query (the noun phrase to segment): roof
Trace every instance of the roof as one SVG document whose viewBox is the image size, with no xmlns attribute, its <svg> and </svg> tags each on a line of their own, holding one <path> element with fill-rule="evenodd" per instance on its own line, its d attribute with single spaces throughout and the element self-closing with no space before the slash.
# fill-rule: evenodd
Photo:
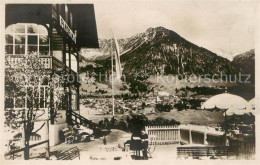
<svg viewBox="0 0 260 165">
<path fill-rule="evenodd" d="M 6 4 L 5 13 L 5 27 L 6 27 L 12 24 L 19 23 L 31 23 L 44 24 L 48 24 L 50 21 L 52 17 L 51 6 L 51 4 L 10 4 Z"/>
<path fill-rule="evenodd" d="M 222 109 L 228 109 L 232 107 L 246 108 L 245 107 L 247 106 L 248 102 L 246 100 L 239 96 L 227 93 L 222 93 L 224 94 L 219 94 L 212 97 L 207 100 L 201 107 L 203 109 L 211 109 L 215 108 Z"/>
<path fill-rule="evenodd" d="M 77 33 L 78 33 L 77 37 L 78 45 L 79 43 L 80 47 L 93 48 L 99 48 L 99 45 L 97 31 L 95 15 L 94 9 L 94 5 L 92 4 L 70 4 L 69 6 L 73 13 L 76 19 Z"/>
<path fill-rule="evenodd" d="M 77 28 L 77 46 L 81 47 L 90 48 L 99 48 L 98 38 L 97 31 L 96 23 L 95 19 L 94 6 L 93 4 L 68 4 L 68 6 L 71 10 L 73 14 L 73 19 Z M 19 23 L 33 23 L 45 25 L 50 23 L 52 19 L 52 4 L 6 4 L 5 27 L 6 27 L 12 24 Z"/>
</svg>

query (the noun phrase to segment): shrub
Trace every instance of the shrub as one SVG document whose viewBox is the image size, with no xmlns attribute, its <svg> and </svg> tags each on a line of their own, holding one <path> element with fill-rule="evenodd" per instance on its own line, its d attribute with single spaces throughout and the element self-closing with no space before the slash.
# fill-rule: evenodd
<svg viewBox="0 0 260 165">
<path fill-rule="evenodd" d="M 157 117 L 156 119 L 148 121 L 148 125 L 154 125 L 158 126 L 167 125 L 180 125 L 180 122 L 175 120 L 176 119 L 173 119 L 169 120 L 161 117 Z"/>
<path fill-rule="evenodd" d="M 156 105 L 155 109 L 161 112 L 170 112 L 170 111 L 172 108 L 172 106 L 168 104 L 163 105 L 165 104 L 156 104 Z"/>
</svg>

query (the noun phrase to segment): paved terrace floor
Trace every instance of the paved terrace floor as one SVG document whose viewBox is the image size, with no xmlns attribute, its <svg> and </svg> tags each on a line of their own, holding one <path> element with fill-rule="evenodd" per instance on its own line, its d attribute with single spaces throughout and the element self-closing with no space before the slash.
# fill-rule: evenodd
<svg viewBox="0 0 260 165">
<path fill-rule="evenodd" d="M 50 147 L 51 159 L 54 160 L 57 158 L 53 155 L 58 152 L 67 150 L 73 147 L 77 146 L 80 151 L 80 161 L 90 161 L 101 160 L 114 161 L 114 157 L 121 157 L 120 161 L 135 161 L 130 156 L 134 154 L 133 151 L 125 152 L 120 149 L 118 145 L 122 139 L 126 139 L 132 135 L 120 130 L 112 129 L 110 134 L 106 136 L 107 141 L 107 145 L 104 145 L 102 139 L 96 139 L 92 141 L 88 142 L 82 142 L 71 144 L 62 143 L 58 145 Z M 157 145 L 153 153 L 151 158 L 147 161 L 164 162 L 169 162 L 179 160 L 177 157 L 177 148 L 180 144 L 170 144 L 168 145 Z M 30 150 L 30 160 L 45 160 L 45 147 L 39 148 L 34 148 Z M 22 160 L 21 156 L 14 158 L 17 160 Z M 78 161 L 78 158 L 76 158 L 75 161 Z M 210 158 L 204 158 L 207 160 Z M 194 146 L 196 145 L 191 145 Z M 191 159 L 193 158 L 188 158 Z"/>
<path fill-rule="evenodd" d="M 80 152 L 80 160 L 90 160 L 88 161 L 97 160 L 114 160 L 114 157 L 120 157 L 122 158 L 118 161 L 134 161 L 131 157 L 131 155 L 135 154 L 131 151 L 127 152 L 122 151 L 118 146 L 119 141 L 120 142 L 121 137 L 127 137 L 131 136 L 130 134 L 120 130 L 112 129 L 110 134 L 106 136 L 107 141 L 107 145 L 104 145 L 102 139 L 96 139 L 92 141 L 88 142 L 82 142 L 71 144 L 62 143 L 58 145 L 50 147 L 51 156 L 52 157 L 50 158 L 55 160 L 55 156 L 52 156 L 56 153 L 60 151 L 64 151 L 76 146 L 79 148 Z M 153 153 L 153 157 L 148 160 L 168 160 L 166 159 L 176 160 L 177 154 L 177 152 L 176 152 L 178 144 L 174 144 L 170 145 L 157 145 Z M 30 150 L 30 159 L 33 160 L 44 160 L 45 158 L 45 149 L 46 148 L 43 147 L 39 148 L 34 148 Z M 15 160 L 22 160 L 21 154 L 20 156 L 16 157 Z M 78 158 L 74 159 L 78 161 Z"/>
</svg>

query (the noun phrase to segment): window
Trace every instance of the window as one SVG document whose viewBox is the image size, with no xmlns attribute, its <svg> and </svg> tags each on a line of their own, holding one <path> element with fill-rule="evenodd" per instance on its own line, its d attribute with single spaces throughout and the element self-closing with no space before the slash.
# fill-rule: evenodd
<svg viewBox="0 0 260 165">
<path fill-rule="evenodd" d="M 7 97 L 9 98 L 5 98 L 5 108 L 14 108 L 14 99 L 11 97 Z"/>
<path fill-rule="evenodd" d="M 15 29 L 15 33 L 25 33 L 25 24 L 16 24 Z"/>
<path fill-rule="evenodd" d="M 40 100 L 40 108 L 44 108 L 45 106 L 45 97 L 44 99 L 45 95 L 45 92 L 44 87 L 41 87 L 40 90 L 40 96 L 39 94 Z"/>
<path fill-rule="evenodd" d="M 29 53 L 38 52 L 38 36 L 36 35 L 28 35 L 28 45 L 27 49 L 28 55 Z"/>
<path fill-rule="evenodd" d="M 27 26 L 27 33 L 36 34 L 38 33 L 38 26 L 35 24 L 30 24 L 28 25 Z"/>
<path fill-rule="evenodd" d="M 49 104 L 48 102 L 49 98 L 49 86 L 47 85 L 43 85 L 38 88 L 39 87 L 26 87 L 26 92 L 22 94 L 16 95 L 16 97 L 9 96 L 5 98 L 5 108 L 25 108 L 34 106 L 32 107 L 36 108 L 48 108 Z"/>
<path fill-rule="evenodd" d="M 27 107 L 29 107 L 33 105 L 35 108 L 47 108 L 48 106 L 47 102 L 48 100 L 48 86 L 42 86 L 39 88 L 31 88 L 33 87 L 27 88 L 27 95 L 33 94 L 33 100 L 27 100 Z"/>
<path fill-rule="evenodd" d="M 6 41 L 5 48 L 5 53 L 9 55 L 22 55 L 32 53 L 36 53 L 40 55 L 49 55 L 49 41 L 48 32 L 46 28 L 44 26 L 35 24 L 15 24 L 8 26 L 5 31 L 5 37 Z"/>
</svg>

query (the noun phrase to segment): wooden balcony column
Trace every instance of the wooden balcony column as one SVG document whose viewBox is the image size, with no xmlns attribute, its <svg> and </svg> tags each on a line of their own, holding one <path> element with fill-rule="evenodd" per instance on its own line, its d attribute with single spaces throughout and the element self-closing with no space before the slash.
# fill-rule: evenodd
<svg viewBox="0 0 260 165">
<path fill-rule="evenodd" d="M 64 76 L 67 74 L 66 59 L 66 49 L 67 43 L 66 43 L 67 41 L 65 35 L 62 35 L 63 41 L 63 50 L 62 55 L 63 55 L 62 59 L 63 67 L 63 75 L 64 73 L 63 77 Z M 68 99 L 66 96 L 64 100 L 63 98 L 63 107 L 66 111 L 66 122 L 69 123 L 70 123 L 71 120 L 70 115 L 71 117 L 70 112 L 69 103 L 67 99 Z M 66 91 L 66 86 L 67 82 L 66 81 L 68 80 L 65 80 L 64 85 L 64 91 Z"/>
<path fill-rule="evenodd" d="M 80 91 L 80 88 L 78 84 L 77 87 L 77 92 L 76 90 L 77 96 L 77 111 L 78 109 L 80 114 L 80 93 L 79 95 Z M 77 49 L 77 58 L 76 56 L 77 62 L 77 80 L 79 81 L 80 80 L 79 75 L 80 75 L 79 62 L 79 53 Z"/>
<path fill-rule="evenodd" d="M 68 46 L 69 50 L 68 55 L 69 53 L 69 71 L 70 77 L 72 75 L 71 64 L 71 46 L 69 42 Z M 72 94 L 71 89 L 71 85 L 73 84 L 69 83 L 69 108 L 70 112 L 72 109 L 72 95 L 71 97 Z"/>
<path fill-rule="evenodd" d="M 54 106 L 54 95 L 53 91 L 54 93 L 53 89 L 51 89 L 50 94 L 50 123 L 53 125 L 55 121 L 54 112 L 55 111 Z M 54 26 L 52 22 L 51 21 L 50 26 L 48 30 L 50 41 L 50 54 L 52 58 L 53 56 L 53 30 Z M 53 69 L 54 63 L 52 59 L 51 64 L 52 62 L 52 71 L 50 76 L 51 78 L 54 73 L 54 67 Z"/>
<path fill-rule="evenodd" d="M 65 75 L 66 73 L 66 39 L 63 35 L 63 53 L 62 51 L 63 55 L 62 59 L 63 65 L 63 70 Z"/>
</svg>

